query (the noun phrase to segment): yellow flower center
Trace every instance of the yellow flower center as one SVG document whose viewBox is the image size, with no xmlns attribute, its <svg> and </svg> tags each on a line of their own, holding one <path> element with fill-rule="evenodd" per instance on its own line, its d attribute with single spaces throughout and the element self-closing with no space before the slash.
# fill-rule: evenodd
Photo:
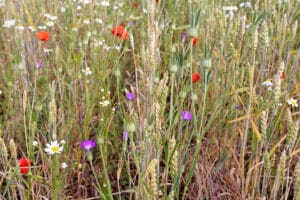
<svg viewBox="0 0 300 200">
<path fill-rule="evenodd" d="M 57 146 L 53 146 L 52 148 L 51 146 L 51 151 L 54 152 L 58 152 L 59 151 L 59 147 Z"/>
</svg>

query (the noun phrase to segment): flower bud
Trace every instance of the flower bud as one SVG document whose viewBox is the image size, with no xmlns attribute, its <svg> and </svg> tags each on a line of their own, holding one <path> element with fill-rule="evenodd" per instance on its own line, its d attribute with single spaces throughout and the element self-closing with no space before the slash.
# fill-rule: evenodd
<svg viewBox="0 0 300 200">
<path fill-rule="evenodd" d="M 190 37 L 194 37 L 193 38 L 197 36 L 198 36 L 198 31 L 196 27 L 192 27 L 191 29 L 190 27 L 189 33 Z"/>
<path fill-rule="evenodd" d="M 183 98 L 185 98 L 187 96 L 187 92 L 185 91 L 181 91 L 180 93 L 180 97 Z"/>
<path fill-rule="evenodd" d="M 131 122 L 127 124 L 127 126 L 126 130 L 128 130 L 128 132 L 134 132 L 136 129 L 135 124 L 132 122 Z"/>
<path fill-rule="evenodd" d="M 212 66 L 212 59 L 210 58 L 205 58 L 203 61 L 203 65 L 205 69 L 210 69 Z"/>
<path fill-rule="evenodd" d="M 91 161 L 93 160 L 93 156 L 91 151 L 88 151 L 87 154 L 87 158 L 90 162 Z"/>
<path fill-rule="evenodd" d="M 176 73 L 178 69 L 178 65 L 176 64 L 171 64 L 170 66 L 170 70 L 172 73 Z"/>
<path fill-rule="evenodd" d="M 192 94 L 191 98 L 194 102 L 195 101 L 198 99 L 198 95 L 196 94 Z"/>
<path fill-rule="evenodd" d="M 121 73 L 119 69 L 116 69 L 114 72 L 115 76 L 117 77 L 121 76 Z"/>
</svg>

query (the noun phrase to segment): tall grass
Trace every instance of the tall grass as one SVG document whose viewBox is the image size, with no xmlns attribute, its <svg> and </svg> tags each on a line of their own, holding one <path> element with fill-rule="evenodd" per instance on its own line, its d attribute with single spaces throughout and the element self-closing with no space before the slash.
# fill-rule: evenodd
<svg viewBox="0 0 300 200">
<path fill-rule="evenodd" d="M 32 1 L 0 1 L 0 63 L 1 67 L 0 90 L 0 199 L 204 199 L 299 199 L 299 110 L 297 102 L 300 96 L 299 85 L 300 32 L 298 27 L 300 4 L 299 0 L 229 1 L 130 0 L 104 1 L 98 0 Z M 54 140 L 63 150 L 52 155 L 47 154 L 45 150 Z M 47 31 L 50 35 L 49 40 L 43 42 L 35 35 L 39 31 Z M 85 140 L 94 140 L 97 144 L 95 148 L 85 149 L 81 143 Z M 22 161 L 28 161 L 27 168 L 23 166 Z M 122 29 L 123 33 L 115 34 Z"/>
</svg>

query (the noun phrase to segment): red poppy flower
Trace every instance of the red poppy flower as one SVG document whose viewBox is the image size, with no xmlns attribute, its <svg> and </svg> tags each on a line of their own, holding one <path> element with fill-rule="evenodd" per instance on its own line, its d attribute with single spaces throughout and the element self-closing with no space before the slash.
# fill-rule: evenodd
<svg viewBox="0 0 300 200">
<path fill-rule="evenodd" d="M 36 35 L 37 38 L 42 41 L 48 41 L 49 39 L 49 32 L 45 31 L 39 31 L 41 32 L 37 32 Z"/>
<path fill-rule="evenodd" d="M 137 7 L 138 9 L 139 3 L 135 1 L 134 3 L 133 1 L 133 5 L 136 9 Z"/>
<path fill-rule="evenodd" d="M 195 83 L 200 79 L 200 75 L 197 73 L 193 73 L 192 76 L 192 82 Z"/>
<path fill-rule="evenodd" d="M 27 174 L 29 170 L 29 167 L 32 163 L 33 162 L 23 157 L 19 160 L 19 165 L 21 173 L 22 174 Z"/>
<path fill-rule="evenodd" d="M 196 45 L 197 41 L 198 41 L 198 37 L 194 37 L 192 41 L 192 44 L 193 46 Z"/>
<path fill-rule="evenodd" d="M 160 0 L 155 0 L 156 3 L 160 2 L 158 1 Z"/>
<path fill-rule="evenodd" d="M 128 33 L 125 29 L 125 26 L 122 24 L 121 24 L 117 26 L 112 29 L 112 35 L 119 37 L 121 40 L 127 40 L 128 38 Z"/>
<path fill-rule="evenodd" d="M 285 79 L 286 77 L 286 76 L 285 72 L 282 72 L 281 77 L 281 79 Z"/>
</svg>

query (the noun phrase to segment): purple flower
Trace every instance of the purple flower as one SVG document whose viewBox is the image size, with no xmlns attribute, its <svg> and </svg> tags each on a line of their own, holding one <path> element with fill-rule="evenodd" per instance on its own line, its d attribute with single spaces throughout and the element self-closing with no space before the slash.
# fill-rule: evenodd
<svg viewBox="0 0 300 200">
<path fill-rule="evenodd" d="M 132 101 L 136 98 L 134 94 L 130 92 L 127 92 L 126 94 L 126 98 L 131 101 Z"/>
<path fill-rule="evenodd" d="M 44 64 L 43 63 L 39 61 L 38 63 L 37 61 L 37 68 L 40 69 Z"/>
<path fill-rule="evenodd" d="M 96 146 L 96 142 L 93 140 L 84 140 L 81 144 L 81 148 L 85 150 L 85 151 L 89 151 Z"/>
<path fill-rule="evenodd" d="M 192 119 L 192 114 L 188 111 L 182 111 L 181 116 L 182 120 L 191 121 Z"/>
<path fill-rule="evenodd" d="M 128 24 L 130 26 L 134 26 L 134 21 L 129 21 Z"/>
<path fill-rule="evenodd" d="M 128 132 L 127 131 L 123 131 L 123 140 L 127 141 L 128 139 Z"/>
<path fill-rule="evenodd" d="M 186 39 L 188 35 L 186 34 L 188 33 L 183 33 L 185 32 L 181 33 L 181 37 L 182 39 Z"/>
<path fill-rule="evenodd" d="M 243 106 L 241 105 L 237 105 L 235 108 L 235 109 L 242 110 Z"/>
</svg>

